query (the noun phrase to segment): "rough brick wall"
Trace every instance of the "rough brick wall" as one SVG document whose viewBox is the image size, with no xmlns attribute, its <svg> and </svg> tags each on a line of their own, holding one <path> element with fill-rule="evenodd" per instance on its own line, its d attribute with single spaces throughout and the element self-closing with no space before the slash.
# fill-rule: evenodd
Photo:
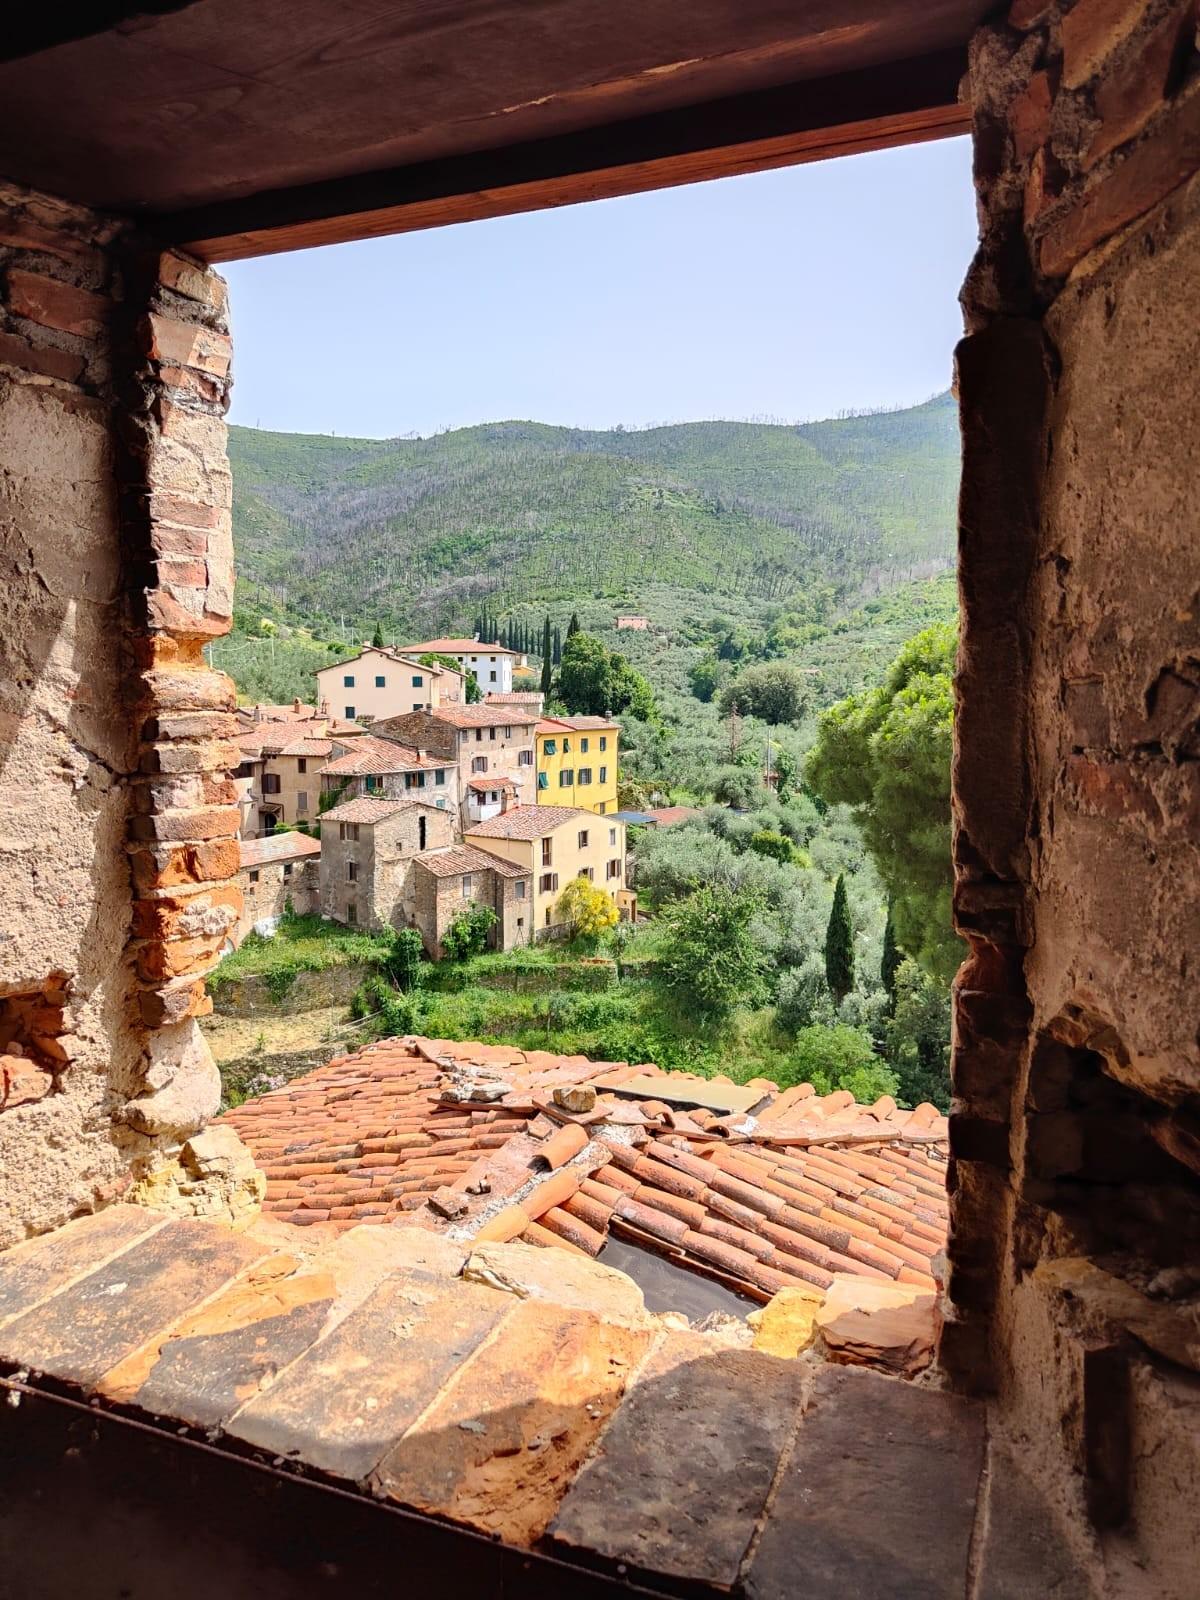
<svg viewBox="0 0 1200 1600">
<path fill-rule="evenodd" d="M 1094 1517 L 1139 1530 L 1139 1454 L 1111 1442 L 1156 1430 L 1127 1408 L 1154 1388 L 1120 1331 L 1112 1342 L 1133 1375 L 1116 1384 L 1089 1379 L 1095 1344 L 1066 1329 L 1061 1297 L 1040 1265 L 1060 1256 L 1096 1257 L 1146 1283 L 1167 1251 L 1178 1261 L 1194 1254 L 1197 1150 L 1200 906 L 1200 503 L 1194 457 L 1200 426 L 1200 101 L 1193 6 L 1174 0 L 1017 0 L 1005 20 L 975 36 L 970 70 L 982 243 L 962 295 L 967 331 L 956 361 L 964 440 L 960 567 L 963 622 L 955 767 L 956 917 L 973 951 L 959 978 L 956 1005 L 950 1272 L 942 1360 L 960 1383 L 998 1388 L 1014 1426 Z M 1186 1565 L 1161 1537 L 1138 1552 L 1167 1594 L 1186 1578 Z"/>
<path fill-rule="evenodd" d="M 65 995 L 46 1094 L 0 1107 L 0 1245 L 112 1198 L 203 1122 L 217 1104 L 215 1071 L 193 1020 L 206 1006 L 202 980 L 237 913 L 237 811 L 223 771 L 236 757 L 226 743 L 233 685 L 203 667 L 201 644 L 230 625 L 232 560 L 224 421 L 229 362 L 222 281 L 181 256 L 157 256 L 112 220 L 10 186 L 0 186 L 0 463 L 5 491 L 0 526 L 0 772 L 6 798 L 0 869 L 0 1001 L 41 988 Z"/>
</svg>

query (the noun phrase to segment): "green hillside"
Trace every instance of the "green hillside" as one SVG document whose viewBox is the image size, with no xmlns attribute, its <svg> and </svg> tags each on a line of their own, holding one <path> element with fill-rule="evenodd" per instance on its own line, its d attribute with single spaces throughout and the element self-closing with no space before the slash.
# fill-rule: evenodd
<svg viewBox="0 0 1200 1600">
<path fill-rule="evenodd" d="M 376 617 L 406 632 L 463 627 L 483 599 L 493 612 L 602 596 L 652 615 L 643 588 L 788 604 L 818 584 L 848 595 L 941 571 L 952 562 L 958 470 L 957 413 L 948 394 L 916 408 L 797 426 L 712 422 L 630 431 L 593 432 L 518 421 L 490 424 L 420 439 L 374 441 L 231 429 L 240 603 L 256 602 L 295 619 L 346 617 L 351 638 Z"/>
</svg>

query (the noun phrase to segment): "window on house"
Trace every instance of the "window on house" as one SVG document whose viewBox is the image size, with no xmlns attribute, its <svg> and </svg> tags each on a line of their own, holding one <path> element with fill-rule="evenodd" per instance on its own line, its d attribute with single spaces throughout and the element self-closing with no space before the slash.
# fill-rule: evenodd
<svg viewBox="0 0 1200 1600">
<path fill-rule="evenodd" d="M 503 736 L 506 740 L 512 738 L 512 726 L 505 726 L 503 729 Z"/>
<path fill-rule="evenodd" d="M 577 782 L 582 785 L 590 785 L 592 781 L 592 769 L 589 767 L 578 769 L 577 778 Z"/>
<path fill-rule="evenodd" d="M 587 880 L 590 882 L 594 881 L 594 869 L 590 867 L 585 867 L 580 869 L 578 876 Z"/>
<path fill-rule="evenodd" d="M 586 737 L 582 737 L 580 741 L 580 753 L 587 753 L 589 749 L 589 739 Z"/>
<path fill-rule="evenodd" d="M 486 773 L 488 765 L 487 757 L 477 757 L 472 760 L 472 772 L 477 773 Z"/>
<path fill-rule="evenodd" d="M 607 862 L 606 875 L 607 879 L 619 879 L 622 875 L 622 863 L 620 857 Z"/>
<path fill-rule="evenodd" d="M 307 772 L 307 758 L 298 758 L 297 763 L 297 767 L 298 773 L 303 774 Z"/>
<path fill-rule="evenodd" d="M 493 725 L 488 731 L 490 740 L 495 742 L 496 736 L 496 729 Z"/>
<path fill-rule="evenodd" d="M 424 772 L 409 773 L 405 774 L 405 785 L 406 789 L 423 789 L 426 784 L 426 776 Z"/>
<path fill-rule="evenodd" d="M 283 870 L 282 875 L 285 882 L 291 878 L 293 869 L 293 863 L 288 862 L 283 864 Z"/>
<path fill-rule="evenodd" d="M 376 791 L 381 788 L 382 780 L 378 775 L 371 774 L 366 776 L 365 781 L 366 792 L 371 793 Z"/>
<path fill-rule="evenodd" d="M 542 892 L 552 892 L 557 890 L 558 886 L 558 874 L 554 872 L 550 872 L 542 875 L 539 881 L 539 887 Z"/>
<path fill-rule="evenodd" d="M 276 774 L 264 773 L 262 780 L 262 792 L 265 794 L 279 794 L 281 787 L 280 777 Z"/>
<path fill-rule="evenodd" d="M 607 807 L 607 802 L 600 801 L 597 808 L 599 814 L 605 814 Z"/>
<path fill-rule="evenodd" d="M 606 751 L 607 747 L 607 736 L 600 736 L 599 743 L 599 747 L 602 752 Z"/>
<path fill-rule="evenodd" d="M 482 742 L 483 734 L 482 727 L 477 727 L 475 731 L 475 736 L 476 742 Z"/>
<path fill-rule="evenodd" d="M 298 812 L 306 812 L 309 808 L 308 791 L 298 791 L 296 802 Z"/>
<path fill-rule="evenodd" d="M 526 897 L 526 885 L 524 880 L 520 880 L 516 883 L 515 890 L 515 898 L 518 900 L 524 900 Z"/>
<path fill-rule="evenodd" d="M 471 874 L 463 874 L 461 880 L 461 893 L 464 898 L 470 898 L 472 891 L 472 878 Z"/>
<path fill-rule="evenodd" d="M 545 926 L 549 927 L 551 924 L 551 911 L 548 907 L 545 913 Z"/>
<path fill-rule="evenodd" d="M 420 852 L 426 850 L 427 836 L 427 819 L 423 814 L 418 817 L 418 848 Z"/>
<path fill-rule="evenodd" d="M 353 721 L 356 715 L 356 708 L 352 705 L 346 705 L 344 708 L 344 720 Z"/>
<path fill-rule="evenodd" d="M 561 769 L 559 776 L 560 787 L 564 787 L 573 786 L 574 780 L 574 774 L 573 769 Z"/>
<path fill-rule="evenodd" d="M 570 752 L 570 742 L 568 738 L 564 737 L 562 743 L 562 748 L 564 755 Z"/>
<path fill-rule="evenodd" d="M 347 904 L 346 914 L 348 923 L 353 924 L 357 924 L 358 920 L 357 904 L 352 901 Z"/>
<path fill-rule="evenodd" d="M 412 687 L 423 688 L 423 677 L 420 675 L 412 675 Z"/>
<path fill-rule="evenodd" d="M 589 834 L 587 830 L 579 830 L 577 837 L 578 849 L 584 849 L 588 847 L 589 838 Z"/>
<path fill-rule="evenodd" d="M 599 770 L 599 780 L 601 784 L 607 782 L 607 766 L 601 766 Z"/>
<path fill-rule="evenodd" d="M 533 765 L 534 756 L 532 750 L 528 749 L 523 749 L 518 754 L 518 766 L 528 766 Z"/>
<path fill-rule="evenodd" d="M 423 709 L 422 703 L 413 703 L 412 709 L 415 713 Z"/>
<path fill-rule="evenodd" d="M 491 670 L 489 673 L 489 681 L 493 682 L 497 682 L 497 674 L 495 670 Z"/>
<path fill-rule="evenodd" d="M 541 861 L 543 866 L 550 866 L 552 859 L 552 840 L 548 837 L 541 839 Z"/>
<path fill-rule="evenodd" d="M 353 859 L 346 862 L 346 881 L 351 882 L 358 882 L 357 864 Z"/>
<path fill-rule="evenodd" d="M 516 925 L 518 930 L 523 929 L 524 925 L 524 917 L 518 917 L 516 921 Z"/>
<path fill-rule="evenodd" d="M 242 761 L 235 770 L 233 776 L 239 779 L 248 779 L 253 777 L 254 765 L 253 761 Z"/>
<path fill-rule="evenodd" d="M 537 775 L 537 786 L 539 790 L 546 790 L 549 786 L 549 774 L 542 772 Z"/>
<path fill-rule="evenodd" d="M 609 829 L 609 841 L 610 847 L 616 847 L 617 843 L 617 829 L 613 827 Z"/>
<path fill-rule="evenodd" d="M 434 782 L 435 786 L 445 786 L 446 780 L 446 773 L 445 769 L 438 768 L 434 774 Z"/>
<path fill-rule="evenodd" d="M 355 687 L 355 679 L 354 675 L 345 675 L 343 679 L 343 687 Z"/>
<path fill-rule="evenodd" d="M 342 842 L 356 842 L 359 838 L 359 825 L 355 823 L 341 823 L 339 826 L 339 837 Z"/>
<path fill-rule="evenodd" d="M 382 688 L 386 687 L 386 675 L 376 675 L 374 680 L 376 688 Z"/>
<path fill-rule="evenodd" d="M 557 752 L 557 744 L 555 739 L 549 738 L 544 741 L 543 750 L 546 755 L 555 755 Z"/>
<path fill-rule="evenodd" d="M 251 884 L 257 884 L 259 881 L 260 874 L 258 869 L 251 869 L 249 872 L 249 880 Z"/>
<path fill-rule="evenodd" d="M 489 662 L 493 663 L 496 661 L 496 657 L 494 655 L 489 657 Z"/>
</svg>

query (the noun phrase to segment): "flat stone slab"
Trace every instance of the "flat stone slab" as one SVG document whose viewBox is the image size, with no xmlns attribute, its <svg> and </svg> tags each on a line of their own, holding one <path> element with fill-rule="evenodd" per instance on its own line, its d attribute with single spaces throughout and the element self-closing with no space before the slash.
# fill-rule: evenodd
<svg viewBox="0 0 1200 1600">
<path fill-rule="evenodd" d="M 164 1224 L 164 1217 L 139 1206 L 118 1204 L 96 1214 L 77 1219 L 54 1232 L 17 1245 L 0 1255 L 0 1325 L 12 1320 L 90 1272 Z"/>
<path fill-rule="evenodd" d="M 859 1368 L 828 1367 L 820 1371 L 745 1582 L 748 1600 L 842 1600 L 858 1595 L 889 1600 L 962 1600 L 984 1452 L 984 1412 L 980 1405 L 940 1391 L 918 1387 Z"/>
<path fill-rule="evenodd" d="M 292 1457 L 329 1474 L 361 1482 L 431 1402 L 447 1380 L 513 1306 L 511 1297 L 479 1286 L 414 1272 L 384 1280 L 365 1302 L 285 1372 L 270 1389 L 244 1407 L 227 1426 L 226 1433 L 275 1456 Z"/>
<path fill-rule="evenodd" d="M 458 1374 L 417 1425 L 379 1464 L 373 1483 L 393 1499 L 409 1507 L 457 1521 L 516 1545 L 531 1545 L 542 1536 L 563 1495 L 615 1408 L 651 1341 L 651 1331 L 607 1324 L 594 1314 L 529 1300 L 516 1306 L 494 1337 Z"/>
<path fill-rule="evenodd" d="M 1099 1600 L 1088 1574 L 1078 1562 L 1064 1533 L 1055 1523 L 1045 1497 L 1007 1454 L 993 1448 L 990 1453 L 986 1511 L 978 1558 L 977 1600 L 1068 1600 Z"/>
<path fill-rule="evenodd" d="M 550 1531 L 559 1544 L 629 1566 L 727 1588 L 733 1585 L 763 1509 L 781 1456 L 796 1427 L 803 1400 L 805 1374 L 801 1365 L 745 1349 L 718 1349 L 699 1335 L 669 1334 L 649 1359 L 601 1440 L 597 1453 L 568 1491 Z"/>
<path fill-rule="evenodd" d="M 100 1267 L 6 1325 L 0 1333 L 0 1360 L 48 1373 L 67 1382 L 89 1386 L 267 1252 L 264 1246 L 215 1223 L 176 1220 L 154 1230 Z"/>
</svg>

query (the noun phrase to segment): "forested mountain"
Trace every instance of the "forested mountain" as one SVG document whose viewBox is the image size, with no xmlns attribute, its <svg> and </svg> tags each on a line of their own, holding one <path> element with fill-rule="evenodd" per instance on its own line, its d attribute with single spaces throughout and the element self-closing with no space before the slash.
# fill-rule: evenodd
<svg viewBox="0 0 1200 1600">
<path fill-rule="evenodd" d="M 373 441 L 231 429 L 240 596 L 298 615 L 386 617 L 419 631 L 462 625 L 485 598 L 494 613 L 524 604 L 609 596 L 639 607 L 639 587 L 649 579 L 674 589 L 787 603 L 816 582 L 844 591 L 880 587 L 940 570 L 952 561 L 958 464 L 957 414 L 948 394 L 918 407 L 797 426 L 705 421 L 645 430 L 595 432 L 524 422 L 490 424 L 419 439 Z"/>
</svg>

